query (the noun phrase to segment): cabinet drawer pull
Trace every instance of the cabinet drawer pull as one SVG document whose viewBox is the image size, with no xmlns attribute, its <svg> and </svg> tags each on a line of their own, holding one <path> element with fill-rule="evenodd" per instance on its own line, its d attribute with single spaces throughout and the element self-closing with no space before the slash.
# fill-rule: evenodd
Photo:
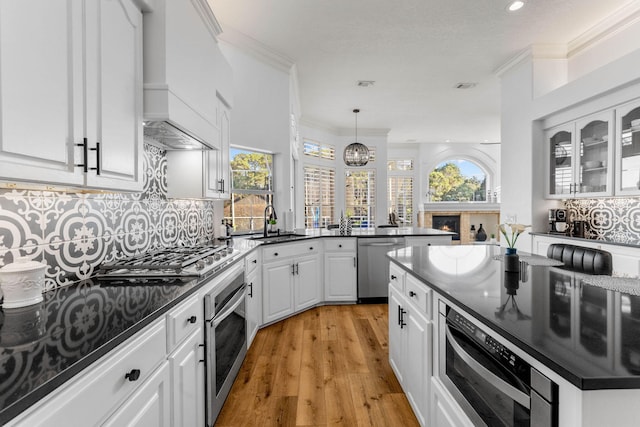
<svg viewBox="0 0 640 427">
<path fill-rule="evenodd" d="M 252 281 L 249 285 L 249 292 L 248 296 L 252 298 L 253 296 L 253 284 Z"/>
<path fill-rule="evenodd" d="M 187 323 L 195 324 L 197 320 L 197 317 L 196 316 L 192 316 L 187 319 Z"/>
<path fill-rule="evenodd" d="M 342 248 L 342 244 L 339 244 L 338 247 L 341 248 Z"/>
<path fill-rule="evenodd" d="M 138 380 L 140 376 L 141 372 L 139 369 L 132 369 L 130 372 L 125 375 L 125 379 L 127 379 L 132 382 Z"/>
<path fill-rule="evenodd" d="M 89 150 L 97 152 L 96 153 L 96 167 L 92 168 L 89 169 L 94 170 L 95 170 L 97 175 L 101 174 L 100 162 L 101 164 L 101 144 L 100 142 L 96 142 L 96 147 Z"/>
<path fill-rule="evenodd" d="M 313 250 L 315 248 L 311 247 L 310 246 L 309 250 Z"/>
<path fill-rule="evenodd" d="M 255 260 L 252 260 L 252 263 L 257 264 L 257 259 L 253 259 Z"/>
<path fill-rule="evenodd" d="M 274 256 L 278 256 L 278 253 L 276 252 L 275 251 Z"/>
<path fill-rule="evenodd" d="M 416 293 L 412 291 L 410 291 L 409 294 L 410 297 L 412 297 L 416 296 Z"/>
<path fill-rule="evenodd" d="M 83 163 L 73 165 L 76 167 L 82 167 L 84 172 L 87 173 L 88 171 L 88 145 L 87 138 L 83 138 L 83 143 L 77 144 L 74 145 L 78 146 L 83 147 Z"/>
<path fill-rule="evenodd" d="M 398 278 L 394 275 L 391 275 L 391 280 L 395 280 Z"/>
</svg>

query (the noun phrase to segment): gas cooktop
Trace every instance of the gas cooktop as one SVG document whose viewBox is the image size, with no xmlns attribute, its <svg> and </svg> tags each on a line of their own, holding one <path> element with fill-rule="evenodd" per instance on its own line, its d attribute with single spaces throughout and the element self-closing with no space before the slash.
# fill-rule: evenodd
<svg viewBox="0 0 640 427">
<path fill-rule="evenodd" d="M 137 278 L 141 279 L 162 277 L 166 278 L 175 277 L 198 277 L 210 272 L 215 272 L 234 260 L 237 254 L 233 253 L 233 248 L 221 245 L 216 246 L 204 245 L 205 246 L 177 247 L 170 247 L 155 251 L 140 254 L 130 257 L 102 264 L 96 276 L 100 279 L 110 279 Z"/>
</svg>

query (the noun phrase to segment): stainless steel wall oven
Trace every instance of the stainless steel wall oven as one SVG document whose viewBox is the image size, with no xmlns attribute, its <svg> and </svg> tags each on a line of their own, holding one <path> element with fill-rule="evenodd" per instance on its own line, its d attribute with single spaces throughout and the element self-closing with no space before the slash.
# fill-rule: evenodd
<svg viewBox="0 0 640 427">
<path fill-rule="evenodd" d="M 205 295 L 204 301 L 205 319 L 206 387 L 206 410 L 207 426 L 213 426 L 241 366 L 247 351 L 245 305 L 245 297 L 246 285 L 244 279 L 244 266 L 240 263 L 216 279 L 220 281 L 209 294 Z"/>
<path fill-rule="evenodd" d="M 491 333 L 477 326 L 463 314 L 441 302 L 439 309 L 439 377 L 447 389 L 461 406 L 475 426 L 526 427 L 554 427 L 558 425 L 558 386 L 493 337 Z"/>
</svg>

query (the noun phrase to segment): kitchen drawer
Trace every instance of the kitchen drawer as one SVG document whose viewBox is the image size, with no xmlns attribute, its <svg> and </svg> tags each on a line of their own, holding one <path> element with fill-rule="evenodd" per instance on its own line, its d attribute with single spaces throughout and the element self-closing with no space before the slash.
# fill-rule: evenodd
<svg viewBox="0 0 640 427">
<path fill-rule="evenodd" d="M 172 310 L 166 315 L 167 325 L 167 353 L 171 353 L 176 346 L 181 343 L 184 339 L 203 324 L 203 309 L 200 298 L 196 295 L 183 302 Z"/>
<path fill-rule="evenodd" d="M 254 250 L 249 254 L 247 255 L 245 259 L 246 267 L 245 266 L 246 275 L 250 274 L 259 266 L 260 262 L 260 250 Z"/>
<path fill-rule="evenodd" d="M 310 239 L 303 242 L 278 244 L 274 245 L 270 245 L 263 247 L 263 262 L 266 263 L 272 261 L 276 261 L 288 258 L 300 256 L 311 255 L 319 253 L 320 245 L 323 243 L 317 239 Z"/>
<path fill-rule="evenodd" d="M 423 314 L 425 314 L 428 320 L 432 320 L 432 315 L 431 311 L 432 303 L 432 290 L 426 286 L 416 278 L 410 274 L 407 274 L 405 280 L 405 294 L 410 302 L 411 301 Z"/>
<path fill-rule="evenodd" d="M 60 387 L 56 391 L 10 422 L 9 426 L 22 426 L 39 427 L 60 426 L 79 427 L 99 425 L 123 402 L 148 379 L 162 362 L 166 360 L 166 336 L 165 319 L 161 318 L 136 335 L 120 347 L 105 356 Z M 140 376 L 132 381 L 124 376 L 133 372 Z"/>
<path fill-rule="evenodd" d="M 325 247 L 325 251 L 337 252 L 341 252 L 356 251 L 357 242 L 355 238 L 324 238 Z"/>
<path fill-rule="evenodd" d="M 396 288 L 399 292 L 404 292 L 405 280 L 405 276 L 406 274 L 404 270 L 403 270 L 393 262 L 390 262 L 389 275 L 389 283 Z"/>
</svg>

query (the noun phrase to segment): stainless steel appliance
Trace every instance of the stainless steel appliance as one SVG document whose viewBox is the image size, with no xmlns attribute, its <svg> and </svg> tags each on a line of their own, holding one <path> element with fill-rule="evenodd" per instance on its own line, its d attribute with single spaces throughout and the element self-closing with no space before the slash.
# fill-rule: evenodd
<svg viewBox="0 0 640 427">
<path fill-rule="evenodd" d="M 548 209 L 548 216 L 550 228 L 550 233 L 558 233 L 565 234 L 568 228 L 568 224 L 567 211 L 564 209 Z"/>
<path fill-rule="evenodd" d="M 389 260 L 386 256 L 386 253 L 395 249 L 399 249 L 405 247 L 405 239 L 402 237 L 377 237 L 373 238 L 358 238 L 358 280 L 357 278 L 358 303 L 388 302 Z"/>
<path fill-rule="evenodd" d="M 223 273 L 213 290 L 204 297 L 205 322 L 206 409 L 207 426 L 212 427 L 221 409 L 241 366 L 247 351 L 245 305 L 245 297 L 246 285 L 244 279 L 244 266 L 240 263 Z"/>
<path fill-rule="evenodd" d="M 129 279 L 135 283 L 144 278 L 149 279 L 154 277 L 163 278 L 183 277 L 187 278 L 201 276 L 208 273 L 215 273 L 234 261 L 239 255 L 232 247 L 221 245 L 216 246 L 202 245 L 203 246 L 179 247 L 171 247 L 144 253 L 131 257 L 102 264 L 96 276 L 102 280 L 108 279 L 112 280 Z"/>
<path fill-rule="evenodd" d="M 558 425 L 558 386 L 492 336 L 488 330 L 479 327 L 464 315 L 443 303 L 439 307 L 439 377 L 447 389 L 461 406 L 475 426 L 489 426 L 552 427 Z"/>
</svg>

